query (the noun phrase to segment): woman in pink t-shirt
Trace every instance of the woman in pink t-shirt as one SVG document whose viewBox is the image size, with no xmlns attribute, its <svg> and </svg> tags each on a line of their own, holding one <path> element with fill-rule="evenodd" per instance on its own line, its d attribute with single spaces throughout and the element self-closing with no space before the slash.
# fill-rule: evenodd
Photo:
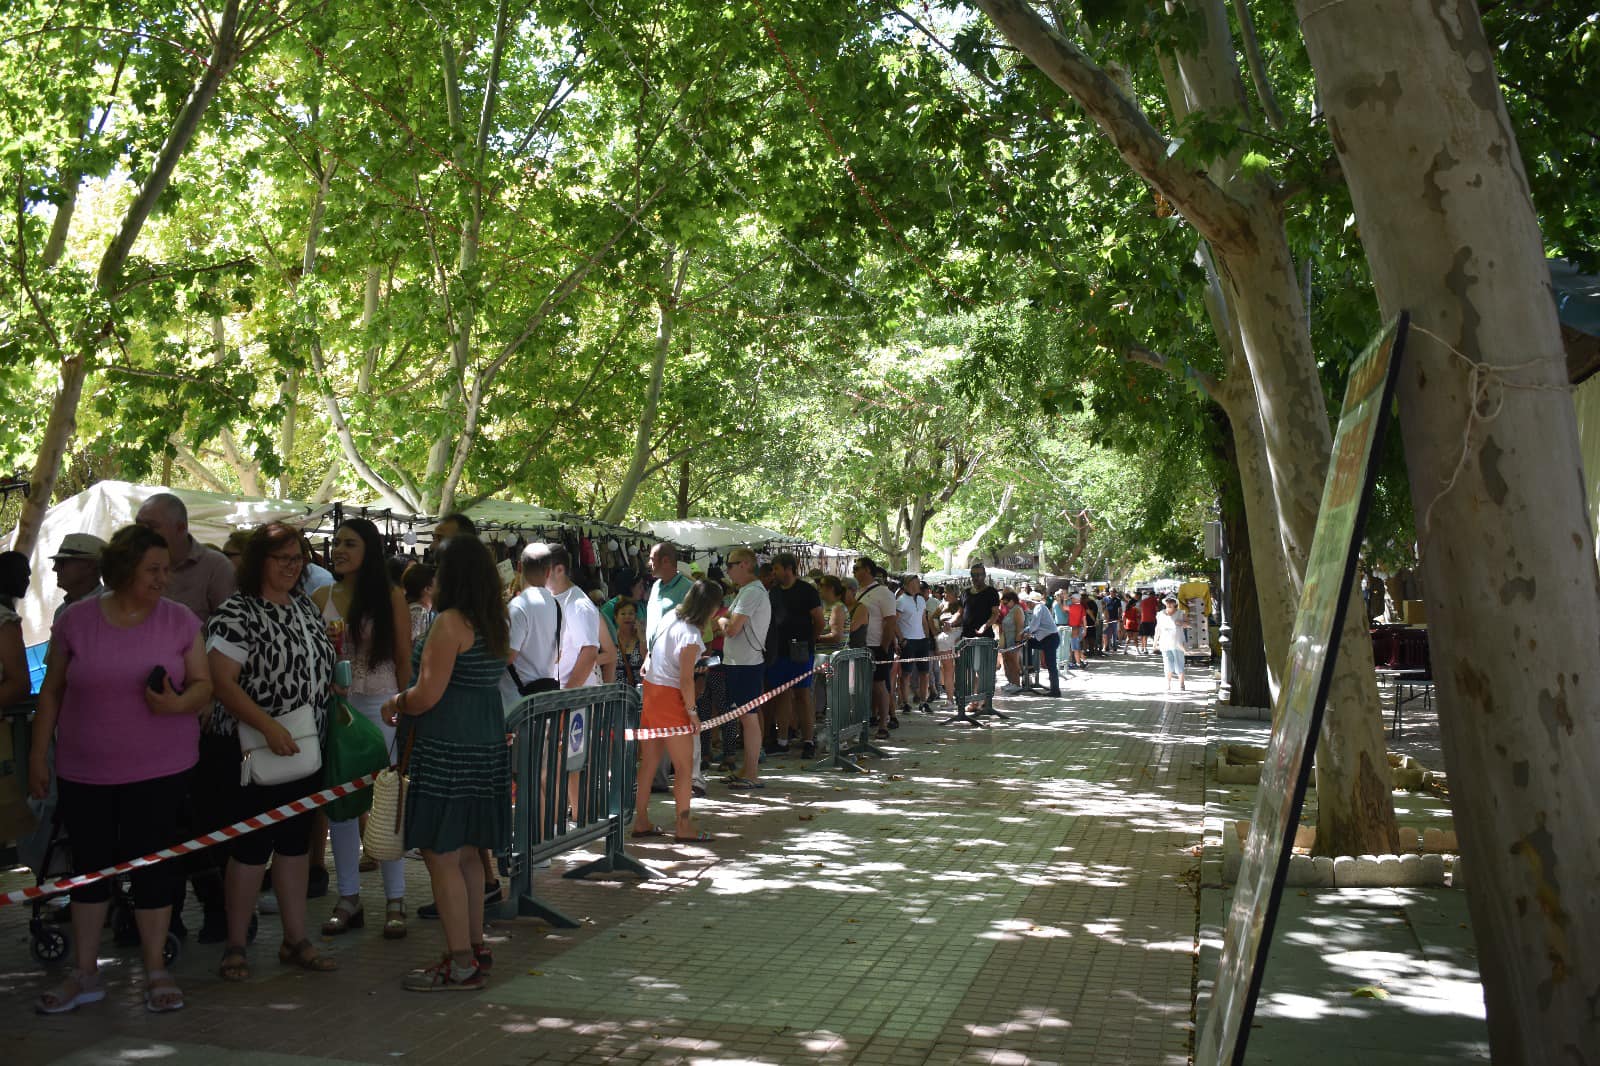
<svg viewBox="0 0 1600 1066">
<path fill-rule="evenodd" d="M 169 550 L 159 534 L 138 525 L 118 530 L 102 553 L 101 566 L 107 593 L 72 604 L 55 623 L 33 733 L 29 772 L 31 794 L 42 799 L 49 789 L 48 749 L 54 738 L 59 813 L 71 842 L 75 872 L 87 873 L 176 843 L 189 772 L 197 761 L 200 712 L 211 705 L 212 684 L 197 617 L 183 605 L 162 598 L 170 574 Z M 181 867 L 163 862 L 132 872 L 134 906 L 146 973 L 145 1003 L 155 1013 L 183 1007 L 182 993 L 164 966 L 163 952 Z M 97 954 L 111 894 L 111 881 L 102 880 L 72 891 L 72 920 L 76 967 L 64 982 L 35 1001 L 38 1011 L 57 1014 L 105 998 L 97 976 Z"/>
</svg>

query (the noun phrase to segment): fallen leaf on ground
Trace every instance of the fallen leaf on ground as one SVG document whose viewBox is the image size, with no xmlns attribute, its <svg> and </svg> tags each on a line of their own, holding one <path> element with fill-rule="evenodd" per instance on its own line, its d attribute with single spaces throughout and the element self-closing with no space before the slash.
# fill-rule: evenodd
<svg viewBox="0 0 1600 1066">
<path fill-rule="evenodd" d="M 1352 990 L 1351 995 L 1357 998 L 1370 998 L 1383 1000 L 1389 998 L 1390 994 L 1387 990 L 1379 986 L 1369 985 L 1359 987 Z"/>
</svg>

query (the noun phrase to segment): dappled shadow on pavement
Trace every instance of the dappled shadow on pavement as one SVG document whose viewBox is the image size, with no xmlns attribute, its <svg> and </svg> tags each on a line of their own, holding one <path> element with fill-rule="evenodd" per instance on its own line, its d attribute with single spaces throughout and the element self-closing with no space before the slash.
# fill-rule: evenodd
<svg viewBox="0 0 1600 1066">
<path fill-rule="evenodd" d="M 50 1019 L 25 1061 L 115 1038 L 149 1039 L 155 1023 L 176 1048 L 239 1048 L 350 1061 L 529 1061 L 1183 1063 L 1190 1037 L 1204 740 L 1195 694 L 1168 701 L 1153 663 L 1112 661 L 1073 681 L 1061 701 L 1028 696 L 1000 701 L 1012 719 L 983 730 L 940 727 L 928 715 L 907 719 L 868 774 L 810 773 L 780 759 L 764 767 L 765 791 L 734 795 L 714 780 L 696 818 L 717 837 L 708 844 L 640 841 L 629 848 L 661 876 L 573 882 L 542 874 L 536 886 L 547 901 L 585 921 L 578 930 L 550 930 L 527 920 L 496 923 L 497 970 L 489 990 L 472 996 L 408 996 L 397 989 L 398 974 L 437 949 L 438 928 L 418 921 L 399 947 L 360 932 L 334 944 L 346 969 L 332 978 L 281 972 L 258 947 L 256 983 L 237 989 L 206 978 L 214 949 L 193 949 L 200 962 L 181 970 L 192 1009 L 156 1023 L 132 1010 L 132 992 L 79 1018 Z M 0 928 L 14 964 L 3 1024 L 22 1027 L 25 1002 L 42 984 L 21 953 L 14 918 L 0 914 Z M 425 881 L 413 876 L 414 897 L 425 898 Z"/>
</svg>

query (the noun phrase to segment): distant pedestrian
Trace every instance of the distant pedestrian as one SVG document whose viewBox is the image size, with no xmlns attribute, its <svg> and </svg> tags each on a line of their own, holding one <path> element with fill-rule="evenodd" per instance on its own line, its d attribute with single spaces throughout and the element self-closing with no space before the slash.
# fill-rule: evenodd
<svg viewBox="0 0 1600 1066">
<path fill-rule="evenodd" d="M 1164 608 L 1158 616 L 1155 625 L 1155 641 L 1164 661 L 1167 691 L 1171 691 L 1173 679 L 1177 679 L 1179 690 L 1185 690 L 1184 670 L 1185 666 L 1185 639 L 1183 631 L 1187 626 L 1187 620 L 1178 611 L 1178 599 L 1170 595 L 1164 599 Z"/>
<path fill-rule="evenodd" d="M 1139 648 L 1142 653 L 1149 648 L 1150 640 L 1154 635 L 1157 617 L 1161 610 L 1160 603 L 1153 590 L 1147 589 L 1144 596 L 1139 601 L 1140 614 L 1139 631 Z"/>
</svg>

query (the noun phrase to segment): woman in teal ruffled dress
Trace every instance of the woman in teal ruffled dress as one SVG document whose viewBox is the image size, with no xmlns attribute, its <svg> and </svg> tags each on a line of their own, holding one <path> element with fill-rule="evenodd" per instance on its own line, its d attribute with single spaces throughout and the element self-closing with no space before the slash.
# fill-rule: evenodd
<svg viewBox="0 0 1600 1066">
<path fill-rule="evenodd" d="M 493 557 L 477 537 L 452 536 L 439 555 L 434 602 L 437 618 L 414 654 L 416 682 L 383 705 L 385 720 L 400 724 L 399 743 L 410 747 L 405 805 L 404 844 L 420 850 L 428 869 L 448 951 L 440 964 L 408 975 L 403 987 L 418 991 L 474 990 L 483 987 L 491 956 L 483 944 L 484 873 L 478 849 L 504 850 L 510 835 L 510 785 L 503 708 L 498 686 L 509 658 L 507 614 Z"/>
</svg>

